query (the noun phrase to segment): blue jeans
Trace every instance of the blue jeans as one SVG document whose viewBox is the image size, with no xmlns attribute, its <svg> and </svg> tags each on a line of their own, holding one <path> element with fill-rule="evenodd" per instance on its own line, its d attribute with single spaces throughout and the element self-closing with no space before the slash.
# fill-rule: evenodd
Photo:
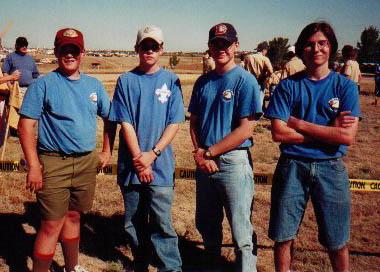
<svg viewBox="0 0 380 272">
<path fill-rule="evenodd" d="M 259 108 L 263 110 L 264 113 L 265 106 L 264 102 L 265 94 L 265 89 L 264 85 L 261 86 L 260 84 L 260 91 L 259 95 L 260 93 L 259 99 L 260 97 L 261 108 Z"/>
<path fill-rule="evenodd" d="M 220 256 L 222 241 L 222 234 L 223 208 L 225 209 L 226 215 L 231 227 L 233 240 L 235 245 L 237 261 L 236 260 L 237 271 L 249 272 L 256 271 L 256 262 L 257 258 L 253 253 L 254 247 L 252 239 L 253 237 L 253 228 L 250 220 L 254 189 L 252 165 L 250 164 L 249 150 L 234 150 L 220 156 L 216 161 L 220 171 L 213 174 L 206 174 L 197 169 L 196 174 L 196 225 L 203 239 L 206 251 L 212 257 Z"/>
<path fill-rule="evenodd" d="M 158 265 L 158 271 L 162 272 L 173 271 L 181 271 L 182 263 L 178 247 L 178 237 L 172 225 L 171 211 L 174 191 L 172 187 L 135 185 L 130 185 L 122 188 L 125 210 L 125 217 L 124 228 L 130 240 L 131 247 L 134 257 L 134 263 L 135 271 L 146 271 L 150 261 L 150 257 L 152 250 Z"/>
<path fill-rule="evenodd" d="M 351 201 L 348 175 L 344 163 L 340 158 L 328 160 L 317 160 L 297 158 L 292 158 L 281 155 L 274 174 L 272 189 L 269 231 L 269 237 L 273 240 L 279 242 L 291 240 L 295 238 L 302 220 L 309 197 L 311 198 L 318 226 L 320 243 L 329 250 L 337 250 L 345 246 L 349 239 L 350 223 L 350 211 Z"/>
</svg>

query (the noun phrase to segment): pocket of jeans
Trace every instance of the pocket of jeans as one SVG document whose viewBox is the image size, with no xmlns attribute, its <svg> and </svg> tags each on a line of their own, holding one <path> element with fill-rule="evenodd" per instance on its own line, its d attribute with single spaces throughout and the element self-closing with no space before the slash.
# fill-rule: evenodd
<svg viewBox="0 0 380 272">
<path fill-rule="evenodd" d="M 242 150 L 234 150 L 222 155 L 219 157 L 220 163 L 232 165 L 246 163 L 248 160 L 247 152 Z"/>
<path fill-rule="evenodd" d="M 330 163 L 330 167 L 334 170 L 340 172 L 345 172 L 346 170 L 346 168 L 344 163 L 340 158 L 335 160 L 330 160 L 329 163 Z"/>
</svg>

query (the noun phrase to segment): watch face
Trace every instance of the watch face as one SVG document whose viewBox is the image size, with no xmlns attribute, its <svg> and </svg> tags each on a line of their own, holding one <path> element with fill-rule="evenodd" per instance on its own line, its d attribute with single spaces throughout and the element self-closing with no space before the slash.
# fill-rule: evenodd
<svg viewBox="0 0 380 272">
<path fill-rule="evenodd" d="M 157 157 L 161 155 L 161 151 L 159 149 L 155 148 L 154 147 L 153 151 Z"/>
<path fill-rule="evenodd" d="M 210 151 L 206 151 L 205 154 L 207 158 L 210 158 L 211 156 L 211 152 Z"/>
</svg>

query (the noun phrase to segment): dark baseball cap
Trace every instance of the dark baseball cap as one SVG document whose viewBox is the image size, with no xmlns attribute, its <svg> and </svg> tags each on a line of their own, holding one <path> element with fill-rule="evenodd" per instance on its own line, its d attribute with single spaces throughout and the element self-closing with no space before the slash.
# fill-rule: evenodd
<svg viewBox="0 0 380 272">
<path fill-rule="evenodd" d="M 65 45 L 71 44 L 76 46 L 81 50 L 79 51 L 84 51 L 84 45 L 83 34 L 79 31 L 75 29 L 71 28 L 60 29 L 56 34 L 56 35 L 54 43 L 55 48 L 57 49 Z"/>
<path fill-rule="evenodd" d="M 209 32 L 209 37 L 208 41 L 209 43 L 216 39 L 224 39 L 232 43 L 233 42 L 237 42 L 238 40 L 237 33 L 235 29 L 232 24 L 226 23 L 221 23 L 212 27 Z"/>
<path fill-rule="evenodd" d="M 28 46 L 28 42 L 26 38 L 24 37 L 18 37 L 15 42 L 15 45 L 21 47 L 26 46 L 26 47 Z"/>
</svg>

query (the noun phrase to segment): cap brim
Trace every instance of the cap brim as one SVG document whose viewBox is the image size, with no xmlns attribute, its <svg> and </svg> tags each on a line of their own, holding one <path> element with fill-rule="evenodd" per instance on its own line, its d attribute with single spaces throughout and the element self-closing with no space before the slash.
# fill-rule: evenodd
<svg viewBox="0 0 380 272">
<path fill-rule="evenodd" d="M 218 39 L 222 39 L 232 43 L 232 42 L 236 42 L 237 40 L 236 38 L 234 39 L 229 38 L 231 37 L 225 36 L 221 35 L 223 36 L 216 36 L 211 39 L 209 39 L 208 43 L 209 41 L 209 43 L 213 41 Z"/>
<path fill-rule="evenodd" d="M 159 39 L 155 37 L 146 36 L 148 37 L 144 37 L 136 44 L 138 45 L 142 44 L 140 43 L 147 39 L 149 39 L 153 40 L 159 44 L 160 45 L 164 42 Z"/>
<path fill-rule="evenodd" d="M 65 41 L 67 42 L 63 42 L 56 47 L 59 48 L 60 48 L 67 45 L 73 45 L 77 47 L 82 51 L 84 50 L 83 46 L 78 43 L 77 43 L 70 41 Z"/>
</svg>

